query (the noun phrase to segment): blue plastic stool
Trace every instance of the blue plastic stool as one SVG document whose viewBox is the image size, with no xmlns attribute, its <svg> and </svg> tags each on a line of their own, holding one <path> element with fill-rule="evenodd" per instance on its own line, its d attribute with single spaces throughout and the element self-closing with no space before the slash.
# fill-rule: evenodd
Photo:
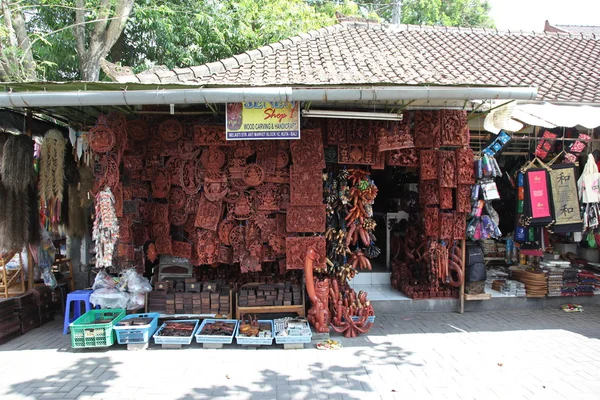
<svg viewBox="0 0 600 400">
<path fill-rule="evenodd" d="M 69 326 L 71 322 L 72 322 L 81 316 L 81 302 L 85 302 L 85 308 L 86 312 L 91 310 L 94 308 L 89 300 L 90 296 L 93 292 L 93 290 L 79 290 L 72 292 L 68 293 L 67 298 L 65 309 L 64 318 L 63 334 L 67 334 L 69 331 Z M 74 318 L 70 319 L 71 303 L 74 303 L 73 308 L 73 317 Z"/>
</svg>

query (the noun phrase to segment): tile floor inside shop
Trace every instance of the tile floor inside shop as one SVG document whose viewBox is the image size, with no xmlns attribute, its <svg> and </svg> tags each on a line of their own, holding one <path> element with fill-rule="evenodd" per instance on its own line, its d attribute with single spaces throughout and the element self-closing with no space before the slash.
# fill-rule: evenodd
<svg viewBox="0 0 600 400">
<path fill-rule="evenodd" d="M 166 350 L 153 346 L 147 351 L 128 351 L 122 346 L 90 351 L 70 349 L 69 335 L 62 335 L 60 320 L 43 326 L 0 347 L 0 399 L 216 399 L 350 399 L 576 399 L 600 399 L 600 307 L 587 307 L 583 313 L 566 313 L 556 309 L 490 312 L 378 315 L 376 324 L 368 334 L 353 340 L 334 335 L 345 347 L 339 350 L 321 351 L 308 344 L 305 350 L 288 351 L 275 346 L 251 351 L 236 345 L 217 350 L 203 350 L 196 344 L 181 350 Z"/>
</svg>

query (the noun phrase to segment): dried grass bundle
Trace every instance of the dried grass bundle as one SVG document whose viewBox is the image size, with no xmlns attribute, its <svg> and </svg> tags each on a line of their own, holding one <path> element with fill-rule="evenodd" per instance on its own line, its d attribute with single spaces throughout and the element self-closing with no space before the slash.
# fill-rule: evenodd
<svg viewBox="0 0 600 400">
<path fill-rule="evenodd" d="M 81 204 L 83 206 L 90 206 L 93 202 L 93 197 L 92 193 L 95 179 L 93 171 L 90 167 L 86 166 L 81 166 L 79 170 L 79 176 L 80 180 L 79 193 Z"/>
<path fill-rule="evenodd" d="M 25 135 L 12 135 L 5 143 L 2 158 L 2 164 L 1 168 L 2 180 L 6 188 L 18 192 L 25 193 L 29 186 L 34 185 L 34 175 L 35 177 L 33 155 L 34 148 L 32 139 Z"/>
<path fill-rule="evenodd" d="M 78 189 L 76 185 L 69 184 L 68 189 L 68 206 L 69 224 L 66 230 L 69 236 L 77 238 L 83 238 L 86 234 L 88 230 L 88 220 L 86 210 L 82 208 Z"/>
<path fill-rule="evenodd" d="M 62 201 L 63 197 L 65 174 L 65 156 L 66 140 L 60 131 L 54 129 L 48 131 L 45 136 L 41 147 L 40 170 L 40 177 L 39 186 L 41 198 L 45 202 L 53 200 Z"/>
</svg>

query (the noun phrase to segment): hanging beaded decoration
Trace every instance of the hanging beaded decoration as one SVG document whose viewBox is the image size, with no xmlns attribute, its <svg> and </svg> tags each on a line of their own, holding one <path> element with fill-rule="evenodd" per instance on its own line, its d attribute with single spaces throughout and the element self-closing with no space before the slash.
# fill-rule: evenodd
<svg viewBox="0 0 600 400">
<path fill-rule="evenodd" d="M 184 132 L 184 129 L 182 125 L 178 120 L 174 119 L 168 119 L 161 123 L 159 129 L 159 134 L 162 139 L 167 142 L 172 142 L 176 141 L 182 137 Z"/>
</svg>

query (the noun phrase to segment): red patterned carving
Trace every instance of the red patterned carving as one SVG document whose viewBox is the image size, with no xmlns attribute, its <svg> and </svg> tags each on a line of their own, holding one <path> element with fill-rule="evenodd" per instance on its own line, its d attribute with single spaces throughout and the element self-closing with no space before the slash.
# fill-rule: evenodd
<svg viewBox="0 0 600 400">
<path fill-rule="evenodd" d="M 347 144 L 352 145 L 371 145 L 375 144 L 375 137 L 374 133 L 371 129 L 371 121 L 365 120 L 348 120 L 346 127 L 346 140 Z"/>
<path fill-rule="evenodd" d="M 429 237 L 435 237 L 435 238 L 439 237 L 440 230 L 439 215 L 439 209 L 437 208 L 429 207 L 424 209 L 424 225 L 425 235 Z"/>
<path fill-rule="evenodd" d="M 155 203 L 149 203 L 151 202 L 147 203 L 142 203 L 141 207 L 140 208 L 140 212 L 142 213 L 144 221 L 147 222 L 152 222 L 155 220 L 156 212 Z"/>
<path fill-rule="evenodd" d="M 129 137 L 136 141 L 141 141 L 146 140 L 149 136 L 149 128 L 145 121 L 137 119 L 127 121 L 126 128 Z"/>
<path fill-rule="evenodd" d="M 168 224 L 169 220 L 169 208 L 167 204 L 164 204 L 154 203 L 154 218 L 153 222 L 158 223 L 163 223 Z"/>
<path fill-rule="evenodd" d="M 277 150 L 275 146 L 275 142 L 271 141 L 263 141 L 261 142 L 257 142 L 256 157 L 256 162 L 263 170 L 266 173 L 272 174 L 275 171 L 277 162 Z"/>
<path fill-rule="evenodd" d="M 150 193 L 149 185 L 141 182 L 134 182 L 131 186 L 132 190 L 132 194 L 134 198 L 146 199 L 149 198 L 149 191 Z"/>
<path fill-rule="evenodd" d="M 279 196 L 279 189 L 277 184 L 271 183 L 264 183 L 257 187 L 257 209 L 260 211 L 279 211 L 279 205 L 277 204 Z"/>
<path fill-rule="evenodd" d="M 437 181 L 423 181 L 419 183 L 419 194 L 420 202 L 421 206 L 434 205 L 439 204 L 439 189 Z"/>
<path fill-rule="evenodd" d="M 232 220 L 222 220 L 219 224 L 218 228 L 218 232 L 219 238 L 223 244 L 230 246 L 231 244 L 229 236 L 231 232 L 231 230 L 237 226 L 239 225 L 234 221 Z"/>
<path fill-rule="evenodd" d="M 151 243 L 148 247 L 147 253 L 147 257 L 150 262 L 153 263 L 155 262 L 158 256 L 158 252 L 157 251 L 154 243 Z"/>
<path fill-rule="evenodd" d="M 338 163 L 350 164 L 369 165 L 377 164 L 380 156 L 377 146 L 373 145 L 340 145 L 338 148 Z"/>
<path fill-rule="evenodd" d="M 286 167 L 289 163 L 290 156 L 289 155 L 288 151 L 280 149 L 278 149 L 276 155 L 275 166 L 277 169 L 281 169 Z"/>
<path fill-rule="evenodd" d="M 205 125 L 194 125 L 193 130 L 194 138 L 193 138 L 195 146 L 221 146 L 227 144 L 226 139 L 225 130 L 225 126 Z"/>
<path fill-rule="evenodd" d="M 228 192 L 229 188 L 226 182 L 213 182 L 207 183 L 205 180 L 204 187 L 204 194 L 206 198 L 210 201 L 219 201 L 223 200 L 226 196 Z"/>
<path fill-rule="evenodd" d="M 245 248 L 246 242 L 245 237 L 246 231 L 243 226 L 236 226 L 230 230 L 229 237 L 229 243 L 233 246 L 234 250 L 239 249 Z"/>
<path fill-rule="evenodd" d="M 170 227 L 169 223 L 156 223 L 152 225 L 152 237 L 156 239 L 162 237 L 169 236 L 170 232 Z"/>
<path fill-rule="evenodd" d="M 172 210 L 181 209 L 185 207 L 186 201 L 186 194 L 181 188 L 177 187 L 173 187 L 170 191 L 168 196 L 169 206 Z"/>
<path fill-rule="evenodd" d="M 420 174 L 419 178 L 421 181 L 438 179 L 438 154 L 437 150 L 431 149 L 425 150 L 420 150 Z"/>
<path fill-rule="evenodd" d="M 162 139 L 167 142 L 175 142 L 183 136 L 184 132 L 184 128 L 180 122 L 176 119 L 168 119 L 161 123 L 159 129 L 159 134 Z"/>
<path fill-rule="evenodd" d="M 438 162 L 438 172 L 440 188 L 441 187 L 453 188 L 456 187 L 456 159 L 454 151 L 439 151 L 438 154 L 439 155 Z"/>
<path fill-rule="evenodd" d="M 155 169 L 153 177 L 151 182 L 152 192 L 153 198 L 167 198 L 169 193 L 170 187 L 170 177 L 166 169 L 162 168 L 157 168 L 159 169 Z"/>
<path fill-rule="evenodd" d="M 88 144 L 91 149 L 95 152 L 100 153 L 105 153 L 111 151 L 114 147 L 116 143 L 116 138 L 114 132 L 106 125 L 106 121 L 100 118 L 96 126 L 95 126 L 88 132 L 87 137 Z"/>
<path fill-rule="evenodd" d="M 199 191 L 202 184 L 202 181 L 198 179 L 197 172 L 196 173 L 198 166 L 196 160 L 186 160 L 181 164 L 180 179 L 181 185 L 185 193 L 189 195 L 194 195 Z"/>
<path fill-rule="evenodd" d="M 441 146 L 466 146 L 469 142 L 469 134 L 467 116 L 467 112 L 462 110 L 442 110 L 443 120 L 443 126 L 441 132 Z"/>
<path fill-rule="evenodd" d="M 153 135 L 148 141 L 146 141 L 147 145 L 146 154 L 147 157 L 152 156 L 159 156 L 163 150 L 163 141 L 160 136 L 156 135 Z"/>
<path fill-rule="evenodd" d="M 371 125 L 377 136 L 378 144 L 378 149 L 380 152 L 385 151 L 396 150 L 415 147 L 412 135 L 410 129 L 409 113 L 405 113 L 403 122 L 376 121 L 372 121 Z"/>
<path fill-rule="evenodd" d="M 131 222 L 132 222 L 130 217 L 125 217 L 120 219 L 119 224 L 119 241 L 120 243 L 129 244 L 133 240 L 131 228 Z"/>
<path fill-rule="evenodd" d="M 124 169 L 134 171 L 142 170 L 143 168 L 143 163 L 141 157 L 135 156 L 129 155 L 131 156 L 124 156 L 123 159 L 123 165 Z"/>
<path fill-rule="evenodd" d="M 274 173 L 272 174 L 267 174 L 265 180 L 265 182 L 279 183 L 289 183 L 290 179 L 290 172 L 289 168 L 286 168 L 282 169 L 276 169 Z"/>
<path fill-rule="evenodd" d="M 405 149 L 390 151 L 387 156 L 387 165 L 393 166 L 414 167 L 419 166 L 419 160 L 418 151 L 413 148 L 408 148 L 410 149 Z"/>
<path fill-rule="evenodd" d="M 312 265 L 316 269 L 326 269 L 326 241 L 324 236 L 312 236 L 310 237 L 286 237 L 286 267 L 288 270 L 293 269 L 304 269 L 304 264 L 307 250 L 312 247 L 314 248 L 319 256 L 318 258 L 319 262 Z"/>
<path fill-rule="evenodd" d="M 188 215 L 187 219 L 184 225 L 183 226 L 184 231 L 191 234 L 192 233 L 196 231 L 195 222 L 195 212 L 194 215 Z"/>
<path fill-rule="evenodd" d="M 187 197 L 185 207 L 185 213 L 189 215 L 191 214 L 195 215 L 197 211 L 201 195 L 201 194 L 197 193 L 196 194 L 190 195 Z"/>
<path fill-rule="evenodd" d="M 144 225 L 140 223 L 134 223 L 131 227 L 131 229 L 133 233 L 133 244 L 136 246 L 143 246 L 149 239 L 148 231 Z"/>
<path fill-rule="evenodd" d="M 322 171 L 317 169 L 312 169 L 300 168 L 293 164 L 291 171 L 290 200 L 291 205 L 318 205 L 323 203 Z"/>
<path fill-rule="evenodd" d="M 466 239 L 466 213 L 456 212 L 455 213 L 453 236 L 454 241 L 455 240 L 459 240 Z"/>
<path fill-rule="evenodd" d="M 178 157 L 185 160 L 196 159 L 201 150 L 201 149 L 197 148 L 194 143 L 191 137 L 185 134 L 182 139 L 178 140 L 177 143 Z"/>
<path fill-rule="evenodd" d="M 338 119 L 327 119 L 327 143 L 330 145 L 338 145 L 347 144 L 346 136 L 347 126 L 350 122 L 348 120 Z"/>
<path fill-rule="evenodd" d="M 184 258 L 189 260 L 191 258 L 192 254 L 192 247 L 191 243 L 178 241 L 172 241 L 172 255 L 179 257 Z"/>
<path fill-rule="evenodd" d="M 127 201 L 131 201 L 133 198 L 133 191 L 131 187 L 123 187 L 123 198 L 124 202 Z"/>
<path fill-rule="evenodd" d="M 181 209 L 177 209 L 171 210 L 170 215 L 170 223 L 175 226 L 182 226 L 187 222 L 188 218 L 188 216 L 183 208 L 179 208 Z"/>
<path fill-rule="evenodd" d="M 279 198 L 279 208 L 284 211 L 288 209 L 291 201 L 290 185 L 286 184 L 283 184 L 279 186 L 280 195 Z"/>
<path fill-rule="evenodd" d="M 117 112 L 111 112 L 107 115 L 106 119 L 110 128 L 114 133 L 116 142 L 115 144 L 118 151 L 118 158 L 119 160 L 123 153 L 127 148 L 128 142 L 128 136 L 126 128 L 127 122 L 126 118 L 121 114 Z"/>
<path fill-rule="evenodd" d="M 220 246 L 219 249 L 217 260 L 217 262 L 228 265 L 233 263 L 233 250 L 231 247 L 225 246 Z"/>
<path fill-rule="evenodd" d="M 474 156 L 473 151 L 469 148 L 455 149 L 456 157 L 456 176 L 458 185 L 465 184 L 472 184 L 475 182 L 474 177 Z"/>
<path fill-rule="evenodd" d="M 166 163 L 165 167 L 168 173 L 170 178 L 170 182 L 172 186 L 181 186 L 181 169 L 183 164 L 183 160 L 178 157 L 171 157 Z"/>
<path fill-rule="evenodd" d="M 234 179 L 243 180 L 243 172 L 247 165 L 246 162 L 246 158 L 242 158 L 234 157 L 229 160 L 228 165 L 228 171 L 230 179 Z"/>
<path fill-rule="evenodd" d="M 203 152 L 200 159 L 203 166 L 206 170 L 211 171 L 218 171 L 224 166 L 226 159 L 225 153 L 217 147 L 210 147 Z"/>
<path fill-rule="evenodd" d="M 302 167 L 324 169 L 325 165 L 324 151 L 323 147 L 322 132 L 320 128 L 318 129 L 314 129 L 302 130 L 301 135 L 301 139 L 294 141 L 290 146 L 293 164 L 298 167 Z"/>
<path fill-rule="evenodd" d="M 440 111 L 420 111 L 415 113 L 415 128 L 414 141 L 417 148 L 424 148 L 426 149 L 439 147 L 439 143 L 441 127 L 442 124 Z"/>
<path fill-rule="evenodd" d="M 324 232 L 326 224 L 326 206 L 324 204 L 317 206 L 290 206 L 287 212 L 287 232 Z"/>
<path fill-rule="evenodd" d="M 219 222 L 221 218 L 223 207 L 222 201 L 214 202 L 209 201 L 203 194 L 200 200 L 195 221 L 195 226 L 199 228 L 208 229 L 206 230 L 216 231 Z"/>
<path fill-rule="evenodd" d="M 171 157 L 179 156 L 179 148 L 178 143 L 183 140 L 183 138 L 176 141 L 171 142 L 167 141 L 162 141 L 162 147 L 159 155 L 162 157 Z"/>
<path fill-rule="evenodd" d="M 456 210 L 459 213 L 467 213 L 471 211 L 471 185 L 458 185 L 457 189 Z"/>
<path fill-rule="evenodd" d="M 455 217 L 453 212 L 440 212 L 439 216 L 440 220 L 439 224 L 440 226 L 440 231 L 439 238 L 444 240 L 448 240 L 452 239 L 454 232 L 454 227 Z"/>
<path fill-rule="evenodd" d="M 122 183 L 117 183 L 113 189 L 113 193 L 115 201 L 114 207 L 115 209 L 115 215 L 119 218 L 123 217 L 123 192 Z"/>
<path fill-rule="evenodd" d="M 286 251 L 286 237 L 281 235 L 273 234 L 272 234 L 269 238 L 268 242 L 275 255 L 280 256 L 285 255 Z"/>
<path fill-rule="evenodd" d="M 216 232 L 204 230 L 199 230 L 197 234 L 196 250 L 196 254 L 198 258 L 199 264 L 212 264 L 217 262 L 218 253 L 220 249 L 219 239 Z"/>
<path fill-rule="evenodd" d="M 247 189 L 247 186 L 243 179 L 230 179 L 229 182 L 232 188 L 240 190 L 244 190 Z"/>
<path fill-rule="evenodd" d="M 255 200 L 253 195 L 249 192 L 243 192 L 237 202 L 233 204 L 228 204 L 229 218 L 239 220 L 246 220 L 250 219 L 255 215 L 256 211 Z"/>
<path fill-rule="evenodd" d="M 440 208 L 443 209 L 452 209 L 453 207 L 453 189 L 451 188 L 439 188 L 439 198 Z"/>
<path fill-rule="evenodd" d="M 156 250 L 158 254 L 172 254 L 171 238 L 168 236 L 164 237 L 160 237 L 155 240 L 155 244 Z"/>
<path fill-rule="evenodd" d="M 226 203 L 231 204 L 235 204 L 239 199 L 243 191 L 243 190 L 235 188 L 230 188 L 227 193 L 223 199 Z"/>
<path fill-rule="evenodd" d="M 264 169 L 260 165 L 256 164 L 250 164 L 243 170 L 243 179 L 245 183 L 249 186 L 258 186 L 264 181 L 265 175 Z"/>
<path fill-rule="evenodd" d="M 118 257 L 129 261 L 134 260 L 135 256 L 135 251 L 134 246 L 129 244 L 122 243 L 118 245 Z"/>
</svg>

